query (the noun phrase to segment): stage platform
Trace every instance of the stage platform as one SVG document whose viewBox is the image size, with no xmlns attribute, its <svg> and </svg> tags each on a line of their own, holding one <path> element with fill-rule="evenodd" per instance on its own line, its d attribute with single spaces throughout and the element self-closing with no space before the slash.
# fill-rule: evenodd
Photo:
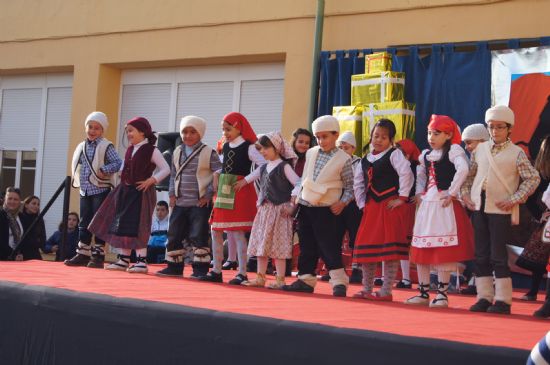
<svg viewBox="0 0 550 365">
<path fill-rule="evenodd" d="M 476 300 L 471 296 L 450 295 L 450 309 L 405 306 L 402 301 L 414 294 L 413 290 L 395 290 L 393 303 L 376 303 L 354 298 L 333 298 L 328 283 L 319 283 L 315 294 L 299 294 L 277 291 L 198 282 L 192 279 L 160 278 L 153 274 L 163 266 L 150 265 L 150 273 L 146 275 L 93 269 L 67 267 L 60 263 L 40 261 L 0 262 L 0 364 L 240 364 L 468 364 L 524 364 L 530 349 L 550 328 L 550 321 L 537 319 L 531 316 L 542 302 L 525 302 L 515 299 L 511 316 L 470 313 L 467 308 Z M 352 284 L 347 292 L 350 296 L 361 288 Z M 232 278 L 236 271 L 224 272 L 224 281 Z M 515 292 L 514 298 L 519 298 L 523 293 Z"/>
</svg>

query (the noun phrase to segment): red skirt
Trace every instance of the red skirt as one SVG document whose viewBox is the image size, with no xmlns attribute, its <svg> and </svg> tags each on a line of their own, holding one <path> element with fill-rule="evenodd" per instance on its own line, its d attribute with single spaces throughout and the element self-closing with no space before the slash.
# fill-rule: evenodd
<svg viewBox="0 0 550 365">
<path fill-rule="evenodd" d="M 397 198 L 394 196 L 377 203 L 374 199 L 368 199 L 358 231 L 355 243 L 353 261 L 356 263 L 371 263 L 395 260 L 409 260 L 409 248 L 413 225 L 415 207 L 413 204 L 405 203 L 393 209 L 387 209 L 388 202 Z"/>
<path fill-rule="evenodd" d="M 225 231 L 251 231 L 252 226 L 257 210 L 256 204 L 257 202 L 257 195 L 253 183 L 246 185 L 235 194 L 234 207 L 233 209 L 214 208 L 209 222 L 212 230 Z M 238 180 L 245 178 L 238 175 Z"/>
<path fill-rule="evenodd" d="M 474 234 L 472 225 L 466 211 L 459 201 L 453 199 L 452 203 L 457 227 L 458 245 L 453 246 L 426 248 L 411 247 L 411 261 L 418 264 L 438 264 L 458 262 L 470 260 L 474 257 Z"/>
</svg>

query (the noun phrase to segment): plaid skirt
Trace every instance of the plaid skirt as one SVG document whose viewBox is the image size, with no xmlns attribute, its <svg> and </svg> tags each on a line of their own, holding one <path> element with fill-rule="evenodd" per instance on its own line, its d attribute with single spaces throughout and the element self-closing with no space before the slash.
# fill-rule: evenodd
<svg viewBox="0 0 550 365">
<path fill-rule="evenodd" d="M 156 202 L 156 194 L 154 186 L 140 193 L 140 201 L 136 201 L 135 186 L 129 185 L 119 184 L 107 197 L 102 204 L 89 225 L 88 230 L 112 246 L 117 248 L 130 249 L 137 249 L 146 248 L 148 243 L 151 231 L 151 224 Z M 138 209 L 140 214 L 136 214 Z"/>
</svg>

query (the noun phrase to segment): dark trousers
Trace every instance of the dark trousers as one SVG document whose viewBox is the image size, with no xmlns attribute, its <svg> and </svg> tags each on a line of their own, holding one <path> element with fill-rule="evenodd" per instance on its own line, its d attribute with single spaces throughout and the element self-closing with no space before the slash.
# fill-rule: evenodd
<svg viewBox="0 0 550 365">
<path fill-rule="evenodd" d="M 191 243 L 193 247 L 208 247 L 209 231 L 209 226 L 208 222 L 211 211 L 211 207 L 181 207 L 175 206 L 171 214 L 168 233 L 168 242 L 166 248 L 167 252 L 183 250 L 183 240 L 185 239 Z"/>
<path fill-rule="evenodd" d="M 78 228 L 79 230 L 79 241 L 85 244 L 90 245 L 92 237 L 92 233 L 88 229 L 89 224 L 105 199 L 108 195 L 110 191 L 105 191 L 105 192 L 98 194 L 87 196 L 80 196 L 80 220 Z M 100 246 L 104 246 L 105 242 L 97 237 L 95 239 L 95 243 Z"/>
<path fill-rule="evenodd" d="M 342 215 L 337 216 L 332 213 L 328 207 L 309 207 L 301 205 L 298 217 L 299 223 L 298 228 L 298 232 L 300 248 L 300 254 L 298 262 L 299 275 L 309 274 L 314 275 L 319 257 L 324 261 L 328 270 L 333 270 L 343 268 L 342 255 L 342 240 L 345 229 Z"/>
<path fill-rule="evenodd" d="M 476 276 L 480 277 L 493 276 L 493 270 L 496 278 L 505 278 L 510 277 L 510 270 L 508 264 L 508 256 L 506 247 L 506 243 L 510 241 L 511 237 L 511 214 L 493 214 L 484 212 L 485 197 L 482 193 L 482 202 L 480 210 L 473 212 L 472 217 L 475 239 L 475 265 Z"/>
<path fill-rule="evenodd" d="M 343 223 L 344 221 L 345 230 L 348 231 L 349 237 L 349 246 L 353 249 L 358 230 L 362 217 L 362 213 L 359 209 L 354 199 L 353 201 L 348 204 L 344 209 L 342 213 Z"/>
</svg>

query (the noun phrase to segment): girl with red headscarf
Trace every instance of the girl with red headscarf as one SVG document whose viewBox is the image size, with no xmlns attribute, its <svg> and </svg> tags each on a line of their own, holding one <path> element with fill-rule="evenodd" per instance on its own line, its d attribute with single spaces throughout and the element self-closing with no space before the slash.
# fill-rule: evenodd
<svg viewBox="0 0 550 365">
<path fill-rule="evenodd" d="M 154 186 L 159 183 L 170 174 L 170 168 L 161 153 L 155 146 L 156 138 L 147 119 L 140 117 L 136 117 L 126 123 L 126 131 L 129 144 L 121 170 L 121 182 L 108 196 L 98 210 L 89 226 L 90 231 L 113 246 L 119 249 L 118 261 L 105 267 L 108 270 L 114 270 L 127 271 L 131 273 L 147 273 L 147 246 L 150 234 L 152 218 L 156 203 L 156 194 Z M 130 266 L 130 254 L 134 248 L 136 251 L 137 261 L 135 265 Z"/>
<path fill-rule="evenodd" d="M 473 230 L 466 212 L 457 199 L 461 186 L 469 173 L 469 164 L 464 150 L 460 147 L 461 137 L 457 124 L 450 117 L 442 115 L 432 115 L 428 128 L 428 141 L 431 148 L 423 151 L 419 158 L 419 164 L 417 168 L 416 199 L 419 206 L 416 216 L 411 246 L 411 261 L 416 263 L 420 294 L 408 299 L 404 303 L 415 305 L 428 305 L 432 307 L 448 307 L 447 292 L 451 273 L 457 270 L 457 262 L 473 259 Z M 438 272 L 438 289 L 436 297 L 431 302 L 429 297 L 430 265 Z"/>
<path fill-rule="evenodd" d="M 251 172 L 253 165 L 262 165 L 266 162 L 255 146 L 257 136 L 246 118 L 238 112 L 232 112 L 224 116 L 222 123 L 222 128 L 225 139 L 222 149 L 223 168 L 214 175 L 214 186 L 217 186 L 217 195 L 215 199 L 211 220 L 213 260 L 214 264 L 212 270 L 205 276 L 201 278 L 202 281 L 217 282 L 222 282 L 223 238 L 224 230 L 228 235 L 228 240 L 233 239 L 237 245 L 237 253 L 239 266 L 237 276 L 228 283 L 238 285 L 248 280 L 246 273 L 247 251 L 247 241 L 245 233 L 250 232 L 256 213 L 256 205 L 257 195 L 253 184 L 235 188 L 236 182 L 242 179 Z"/>
</svg>

